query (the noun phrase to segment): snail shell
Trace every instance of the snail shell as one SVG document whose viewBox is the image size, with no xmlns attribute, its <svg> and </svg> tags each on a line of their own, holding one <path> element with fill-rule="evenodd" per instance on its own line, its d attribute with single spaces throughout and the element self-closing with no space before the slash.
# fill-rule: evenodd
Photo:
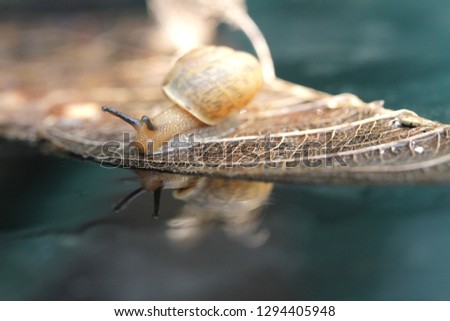
<svg viewBox="0 0 450 321">
<path fill-rule="evenodd" d="M 215 125 L 226 117 L 248 104 L 263 85 L 261 68 L 257 59 L 252 55 L 226 47 L 201 47 L 193 50 L 178 60 L 172 70 L 167 76 L 163 85 L 163 91 L 167 97 L 180 107 L 186 110 L 204 123 L 210 125 Z"/>
</svg>

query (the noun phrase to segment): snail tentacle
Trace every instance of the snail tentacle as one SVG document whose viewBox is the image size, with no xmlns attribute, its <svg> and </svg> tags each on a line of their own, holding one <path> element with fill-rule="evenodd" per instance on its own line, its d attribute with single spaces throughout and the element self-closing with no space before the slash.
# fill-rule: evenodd
<svg viewBox="0 0 450 321">
<path fill-rule="evenodd" d="M 155 126 L 152 123 L 148 116 L 144 115 L 145 116 L 142 116 L 141 120 L 147 127 L 147 129 L 152 131 L 155 130 Z"/>
<path fill-rule="evenodd" d="M 105 112 L 107 112 L 117 117 L 118 117 L 134 127 L 135 126 L 139 126 L 141 125 L 141 121 L 129 115 L 119 111 L 111 107 L 107 106 L 102 106 L 102 110 Z"/>
</svg>

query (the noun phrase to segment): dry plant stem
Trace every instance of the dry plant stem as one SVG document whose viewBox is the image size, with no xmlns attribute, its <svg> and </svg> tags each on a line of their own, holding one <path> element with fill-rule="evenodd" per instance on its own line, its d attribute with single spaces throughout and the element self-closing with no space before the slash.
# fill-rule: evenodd
<svg viewBox="0 0 450 321">
<path fill-rule="evenodd" d="M 270 49 L 264 36 L 259 28 L 252 18 L 245 12 L 241 12 L 241 13 L 228 18 L 232 24 L 236 26 L 242 30 L 247 36 L 250 40 L 255 50 L 260 62 L 262 69 L 265 82 L 270 82 L 276 78 L 273 60 L 271 54 Z"/>
</svg>

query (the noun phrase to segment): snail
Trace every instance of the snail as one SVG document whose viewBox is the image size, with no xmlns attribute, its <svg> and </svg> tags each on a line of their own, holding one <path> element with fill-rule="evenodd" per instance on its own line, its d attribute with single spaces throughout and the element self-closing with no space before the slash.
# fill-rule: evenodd
<svg viewBox="0 0 450 321">
<path fill-rule="evenodd" d="M 136 131 L 136 136 L 134 144 L 143 153 L 147 153 L 149 142 L 152 142 L 154 152 L 162 146 L 162 143 L 172 139 L 174 135 L 206 126 L 213 126 L 240 110 L 250 102 L 263 85 L 263 78 L 260 64 L 254 56 L 248 53 L 221 46 L 206 46 L 194 49 L 178 59 L 164 81 L 162 88 L 164 94 L 173 104 L 152 119 L 144 115 L 140 120 L 107 106 L 102 107 L 103 111 L 113 114 L 133 126 Z"/>
</svg>

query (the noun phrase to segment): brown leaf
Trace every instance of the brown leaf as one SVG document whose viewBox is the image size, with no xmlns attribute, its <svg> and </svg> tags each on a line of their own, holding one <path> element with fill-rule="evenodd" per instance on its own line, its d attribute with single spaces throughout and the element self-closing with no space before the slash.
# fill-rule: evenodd
<svg viewBox="0 0 450 321">
<path fill-rule="evenodd" d="M 160 83 L 173 62 L 172 58 L 153 51 L 147 44 L 146 17 L 111 19 L 117 24 L 113 27 L 107 20 L 101 24 L 89 18 L 71 18 L 71 25 L 82 28 L 76 32 L 44 21 L 33 21 L 27 24 L 3 23 L 0 27 L 2 38 L 0 64 L 0 133 L 6 137 L 31 141 L 44 140 L 69 153 L 108 165 L 162 170 L 168 172 L 261 180 L 315 184 L 328 183 L 371 183 L 375 184 L 450 183 L 450 126 L 427 120 L 408 110 L 393 111 L 383 108 L 382 102 L 365 103 L 349 93 L 333 96 L 277 79 L 267 85 L 243 113 L 216 126 L 182 134 L 179 138 L 179 144 L 145 157 L 128 146 L 134 135 L 132 127 L 101 111 L 100 106 L 107 104 L 138 117 L 144 115 L 153 116 L 169 103 L 160 92 Z"/>
</svg>

